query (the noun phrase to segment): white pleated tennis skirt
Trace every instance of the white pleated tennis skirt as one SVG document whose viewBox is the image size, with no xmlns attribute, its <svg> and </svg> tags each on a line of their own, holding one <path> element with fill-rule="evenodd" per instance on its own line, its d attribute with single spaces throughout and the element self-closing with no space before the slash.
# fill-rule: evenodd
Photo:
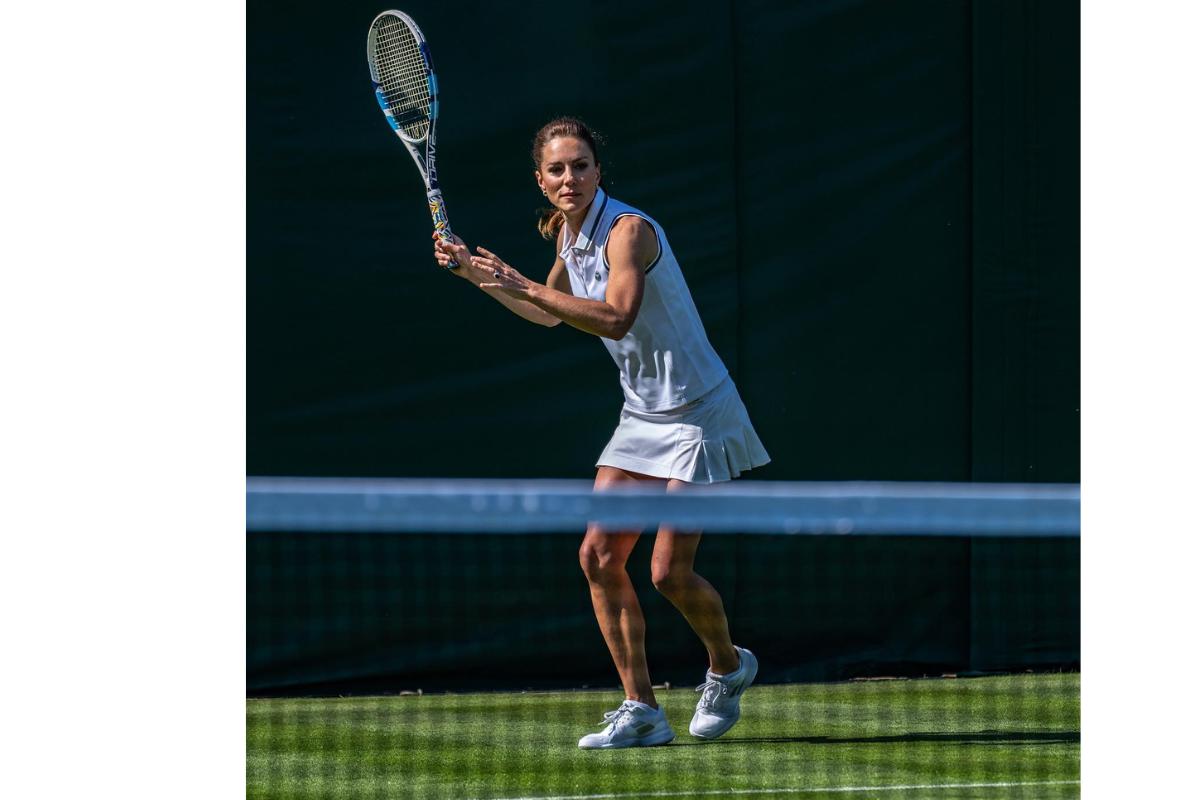
<svg viewBox="0 0 1200 800">
<path fill-rule="evenodd" d="M 608 466 L 655 477 L 705 484 L 732 480 L 745 471 L 769 463 L 770 459 L 752 425 L 732 379 L 727 376 L 723 382 L 692 403 L 666 412 L 650 413 L 623 406 L 617 428 L 595 465 Z"/>
</svg>

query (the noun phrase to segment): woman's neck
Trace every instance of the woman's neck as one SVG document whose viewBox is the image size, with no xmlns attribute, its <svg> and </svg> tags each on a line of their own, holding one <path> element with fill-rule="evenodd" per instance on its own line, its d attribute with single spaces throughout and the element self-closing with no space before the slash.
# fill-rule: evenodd
<svg viewBox="0 0 1200 800">
<path fill-rule="evenodd" d="M 578 235 L 586 218 L 592 206 L 595 202 L 595 197 L 588 206 L 573 214 L 564 213 L 565 220 L 571 231 Z"/>
</svg>

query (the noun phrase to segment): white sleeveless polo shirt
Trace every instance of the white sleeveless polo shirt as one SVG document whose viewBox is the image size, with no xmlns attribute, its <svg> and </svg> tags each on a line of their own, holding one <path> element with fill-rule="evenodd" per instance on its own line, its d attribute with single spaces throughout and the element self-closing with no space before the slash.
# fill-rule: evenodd
<svg viewBox="0 0 1200 800">
<path fill-rule="evenodd" d="M 670 411 L 696 400 L 723 382 L 729 372 L 708 340 L 695 305 L 662 227 L 646 214 L 598 190 L 577 236 L 566 225 L 561 253 L 574 295 L 604 302 L 609 269 L 604 250 L 613 224 L 623 216 L 634 215 L 651 224 L 659 244 L 659 255 L 646 269 L 642 303 L 630 331 L 619 340 L 600 337 L 618 368 L 627 407 L 644 412 Z"/>
</svg>

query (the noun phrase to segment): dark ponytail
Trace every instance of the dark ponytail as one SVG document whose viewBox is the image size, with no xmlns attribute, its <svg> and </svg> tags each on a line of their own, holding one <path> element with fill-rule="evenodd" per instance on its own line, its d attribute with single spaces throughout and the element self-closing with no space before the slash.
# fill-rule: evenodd
<svg viewBox="0 0 1200 800">
<path fill-rule="evenodd" d="M 584 122 L 574 117 L 560 117 L 550 121 L 540 129 L 534 137 L 531 154 L 536 170 L 540 170 L 542 152 L 547 143 L 557 137 L 565 136 L 579 139 L 586 143 L 591 150 L 595 164 L 600 165 L 596 138 Z M 546 240 L 555 240 L 565 220 L 563 212 L 555 208 L 541 209 L 538 227 L 539 232 Z M 599 186 L 605 185 L 602 178 Z"/>
</svg>

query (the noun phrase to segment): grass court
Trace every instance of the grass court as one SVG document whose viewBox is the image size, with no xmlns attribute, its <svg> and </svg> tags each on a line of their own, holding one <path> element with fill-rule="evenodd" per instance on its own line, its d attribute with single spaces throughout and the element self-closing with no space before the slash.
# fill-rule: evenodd
<svg viewBox="0 0 1200 800">
<path fill-rule="evenodd" d="M 581 735 L 600 730 L 599 721 L 624 698 L 618 690 L 339 698 L 251 699 L 247 701 L 247 797 L 253 800 L 272 798 L 411 798 L 457 800 L 619 800 L 731 796 L 771 800 L 787 798 L 931 798 L 935 800 L 1059 799 L 1080 797 L 1080 715 L 1078 674 L 1020 675 L 989 677 L 756 686 L 744 696 L 742 721 L 721 739 L 706 743 L 686 733 L 697 695 L 688 687 L 656 692 L 678 737 L 666 747 L 581 752 L 575 745 Z"/>
</svg>

